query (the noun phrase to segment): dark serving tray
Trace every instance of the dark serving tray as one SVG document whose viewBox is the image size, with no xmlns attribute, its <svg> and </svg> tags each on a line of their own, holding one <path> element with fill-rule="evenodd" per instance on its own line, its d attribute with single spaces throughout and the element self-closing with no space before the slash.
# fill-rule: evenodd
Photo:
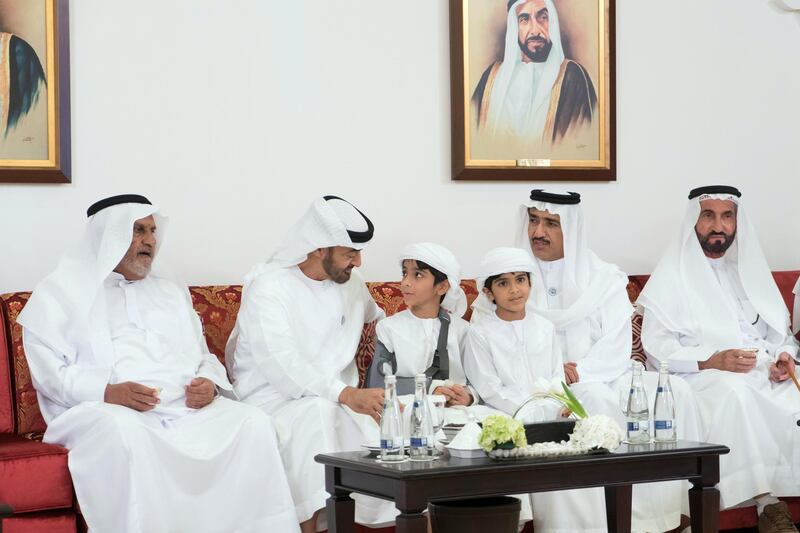
<svg viewBox="0 0 800 533">
<path fill-rule="evenodd" d="M 557 442 L 569 440 L 569 436 L 574 430 L 576 420 L 572 419 L 566 419 L 553 421 L 528 424 L 524 425 L 528 444 L 539 442 Z"/>
</svg>

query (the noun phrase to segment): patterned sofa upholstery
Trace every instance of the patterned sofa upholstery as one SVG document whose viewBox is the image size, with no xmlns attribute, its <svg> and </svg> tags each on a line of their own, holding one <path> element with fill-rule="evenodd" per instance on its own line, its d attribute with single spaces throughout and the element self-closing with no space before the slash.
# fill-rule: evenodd
<svg viewBox="0 0 800 533">
<path fill-rule="evenodd" d="M 45 428 L 31 383 L 27 363 L 19 340 L 20 334 L 15 319 L 30 293 L 5 294 L 0 301 L 0 503 L 10 504 L 14 509 L 14 515 L 3 520 L 3 533 L 30 533 L 39 532 L 68 533 L 76 531 L 76 504 L 67 463 L 67 450 L 61 447 L 43 443 L 38 440 Z"/>
<path fill-rule="evenodd" d="M 39 442 L 46 427 L 38 406 L 23 348 L 21 327 L 15 321 L 30 296 L 29 291 L 0 295 L 0 503 L 10 503 L 16 514 L 3 522 L 3 532 L 8 533 L 38 532 L 45 531 L 56 533 L 76 531 L 76 504 L 66 463 L 67 449 Z M 209 349 L 223 362 L 225 345 L 234 325 L 241 298 L 241 285 L 190 287 L 193 304 L 201 319 Z M 405 308 L 397 282 L 369 282 L 367 287 L 376 301 L 389 316 Z M 721 529 L 752 527 L 757 523 L 754 507 L 725 510 L 721 515 Z M 373 355 L 375 324 L 364 326 L 356 358 L 362 382 Z M 772 273 L 789 308 L 793 297 L 791 291 L 800 271 Z M 644 354 L 641 343 L 641 315 L 633 313 L 633 358 L 644 362 Z M 634 304 L 649 276 L 631 276 L 627 287 L 630 300 Z M 475 281 L 465 280 L 462 284 L 470 305 L 477 295 Z M 800 498 L 794 498 L 789 501 L 796 518 L 800 520 Z M 469 320 L 469 309 L 464 317 Z"/>
</svg>

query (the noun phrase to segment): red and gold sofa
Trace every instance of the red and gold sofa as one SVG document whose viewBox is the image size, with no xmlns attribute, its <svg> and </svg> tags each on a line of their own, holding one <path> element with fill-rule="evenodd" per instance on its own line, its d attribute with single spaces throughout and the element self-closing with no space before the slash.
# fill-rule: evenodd
<svg viewBox="0 0 800 533">
<path fill-rule="evenodd" d="M 27 291 L 0 295 L 0 504 L 11 504 L 15 514 L 2 521 L 2 532 L 7 533 L 73 533 L 83 529 L 67 465 L 67 450 L 61 447 L 40 442 L 46 426 L 39 410 L 23 348 L 21 330 L 15 320 L 31 295 Z M 224 357 L 224 347 L 235 321 L 241 298 L 241 286 L 202 286 L 190 288 L 194 306 L 202 320 L 209 349 L 222 361 Z M 390 315 L 404 308 L 398 282 L 372 282 L 367 285 L 376 302 Z M 755 507 L 724 510 L 720 518 L 721 529 L 752 527 L 757 523 Z M 373 355 L 374 324 L 364 328 L 356 359 L 362 379 Z M 773 273 L 787 305 L 791 309 L 793 296 L 791 292 L 800 271 Z M 631 357 L 644 361 L 644 356 L 640 340 L 641 316 L 633 315 L 634 342 Z M 649 276 L 630 276 L 628 287 L 629 299 L 634 303 Z M 471 304 L 478 293 L 473 280 L 462 283 Z M 789 503 L 796 520 L 800 520 L 800 498 L 791 498 Z"/>
</svg>

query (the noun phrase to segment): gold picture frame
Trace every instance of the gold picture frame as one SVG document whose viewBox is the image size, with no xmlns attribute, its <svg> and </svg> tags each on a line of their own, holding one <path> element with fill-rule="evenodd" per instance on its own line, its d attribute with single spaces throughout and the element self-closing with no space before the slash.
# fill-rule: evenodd
<svg viewBox="0 0 800 533">
<path fill-rule="evenodd" d="M 71 179 L 70 101 L 68 0 L 2 0 L 0 10 L 7 10 L 0 19 L 6 27 L 0 26 L 0 123 L 0 183 L 69 183 Z"/>
<path fill-rule="evenodd" d="M 615 0 L 450 0 L 451 100 L 452 180 L 537 180 L 612 181 L 616 179 Z"/>
</svg>

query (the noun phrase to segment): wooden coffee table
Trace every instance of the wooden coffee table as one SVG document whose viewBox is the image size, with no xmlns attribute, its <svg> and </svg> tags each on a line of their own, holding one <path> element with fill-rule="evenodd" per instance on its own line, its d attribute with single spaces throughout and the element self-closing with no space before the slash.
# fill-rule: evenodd
<svg viewBox="0 0 800 533">
<path fill-rule="evenodd" d="M 681 441 L 673 444 L 623 445 L 611 453 L 568 457 L 533 459 L 498 462 L 486 457 L 475 459 L 442 458 L 429 463 L 409 462 L 397 464 L 382 464 L 365 452 L 348 452 L 316 455 L 315 460 L 325 465 L 329 532 L 334 533 L 353 533 L 355 504 L 350 497 L 351 491 L 393 501 L 400 512 L 396 520 L 396 533 L 425 533 L 427 521 L 423 514 L 429 502 L 490 496 L 594 487 L 604 487 L 609 532 L 629 532 L 631 525 L 631 502 L 632 484 L 687 479 L 692 485 L 689 494 L 692 532 L 718 532 L 719 493 L 716 487 L 719 480 L 719 456 L 730 452 L 727 447 L 714 444 Z"/>
</svg>

